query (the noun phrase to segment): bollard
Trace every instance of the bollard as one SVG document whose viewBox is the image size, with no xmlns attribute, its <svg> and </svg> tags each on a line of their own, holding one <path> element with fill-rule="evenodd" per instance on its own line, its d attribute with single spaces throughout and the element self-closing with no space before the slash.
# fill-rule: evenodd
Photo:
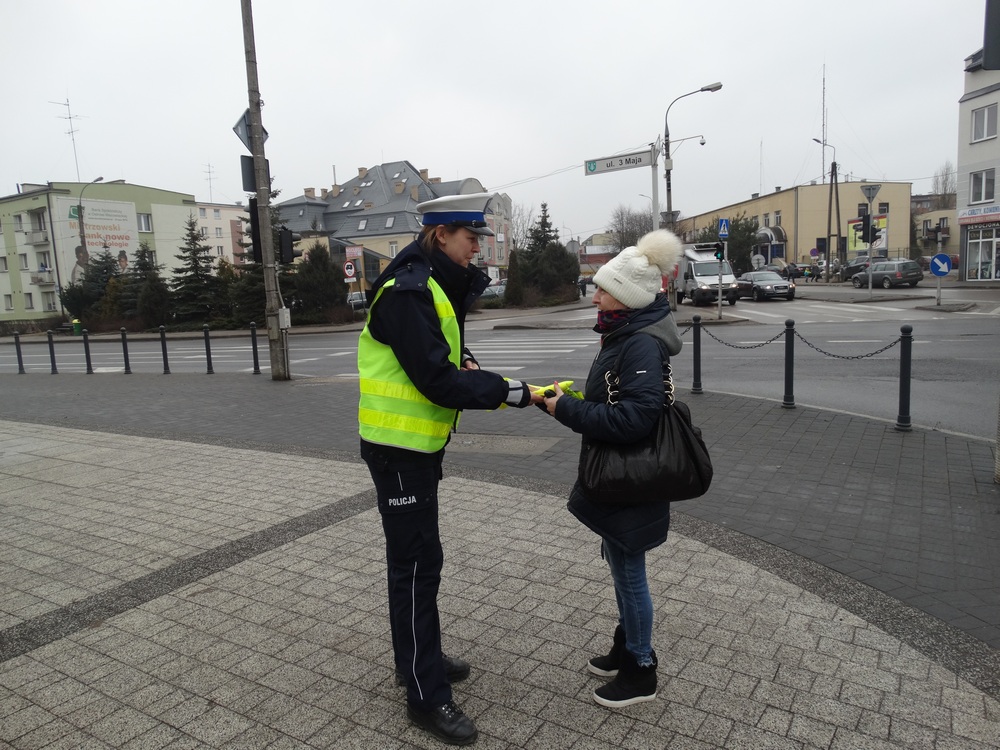
<svg viewBox="0 0 1000 750">
<path fill-rule="evenodd" d="M 206 323 L 203 327 L 204 339 L 206 352 L 207 374 L 214 374 L 211 355 L 209 327 Z"/>
<path fill-rule="evenodd" d="M 163 374 L 170 374 L 170 371 L 168 361 L 168 354 L 165 330 L 165 326 L 160 324 L 159 328 L 163 365 Z"/>
<path fill-rule="evenodd" d="M 701 349 L 700 338 L 701 316 L 696 314 L 692 317 L 693 365 L 693 379 L 691 391 L 692 394 L 699 394 L 703 393 L 701 379 Z"/>
<path fill-rule="evenodd" d="M 122 341 L 124 365 L 124 374 L 131 374 L 128 351 L 127 340 L 127 332 L 125 327 L 121 327 L 120 332 Z"/>
<path fill-rule="evenodd" d="M 50 357 L 51 369 L 51 374 L 58 374 L 55 355 L 53 335 L 53 331 L 48 329 L 47 333 L 48 345 Z"/>
<path fill-rule="evenodd" d="M 795 323 L 793 319 L 788 319 L 785 323 L 786 328 L 785 332 L 786 336 L 785 341 L 785 370 L 784 385 L 785 391 L 782 403 L 782 408 L 795 408 L 793 381 L 794 359 L 794 330 Z"/>
<path fill-rule="evenodd" d="M 22 351 L 21 349 L 19 332 L 15 331 L 13 334 L 17 360 L 18 364 L 18 374 L 25 374 L 25 368 L 24 370 Z"/>
<path fill-rule="evenodd" d="M 91 354 L 89 344 L 89 335 L 87 329 L 81 329 L 81 334 L 82 334 L 86 366 L 86 374 L 94 374 L 92 365 Z"/>
<path fill-rule="evenodd" d="M 251 322 L 250 325 L 252 348 L 253 362 L 253 374 L 261 374 L 259 362 L 256 325 L 255 322 Z"/>
<path fill-rule="evenodd" d="M 904 324 L 901 328 L 900 376 L 899 393 L 899 412 L 895 426 L 896 431 L 911 431 L 910 404 L 912 337 L 912 326 Z"/>
</svg>

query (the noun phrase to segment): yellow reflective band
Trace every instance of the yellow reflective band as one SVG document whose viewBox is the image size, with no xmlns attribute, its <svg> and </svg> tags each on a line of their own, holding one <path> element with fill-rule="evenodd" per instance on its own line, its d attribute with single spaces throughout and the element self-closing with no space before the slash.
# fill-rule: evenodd
<svg viewBox="0 0 1000 750">
<path fill-rule="evenodd" d="M 362 407 L 359 411 L 359 421 L 364 424 L 408 434 L 423 436 L 439 439 L 448 436 L 452 424 L 417 417 L 398 414 L 392 414 Z"/>
<path fill-rule="evenodd" d="M 368 394 L 427 404 L 431 403 L 414 385 L 407 383 L 395 383 L 386 381 L 364 378 L 359 381 L 361 395 Z"/>
</svg>

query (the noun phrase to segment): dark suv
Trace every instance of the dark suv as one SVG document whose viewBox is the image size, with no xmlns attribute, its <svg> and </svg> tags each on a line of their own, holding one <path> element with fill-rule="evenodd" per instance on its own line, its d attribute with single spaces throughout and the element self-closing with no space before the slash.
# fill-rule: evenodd
<svg viewBox="0 0 1000 750">
<path fill-rule="evenodd" d="M 907 284 L 915 287 L 924 277 L 923 272 L 917 262 L 912 260 L 896 260 L 892 261 L 876 261 L 871 267 L 871 282 L 873 286 L 881 286 L 887 289 L 895 286 Z M 857 288 L 866 287 L 868 283 L 868 268 L 852 275 L 852 283 Z"/>
<path fill-rule="evenodd" d="M 853 276 L 860 271 L 867 271 L 869 260 L 868 256 L 861 256 L 848 261 L 840 270 L 840 277 L 842 281 L 851 281 Z"/>
</svg>

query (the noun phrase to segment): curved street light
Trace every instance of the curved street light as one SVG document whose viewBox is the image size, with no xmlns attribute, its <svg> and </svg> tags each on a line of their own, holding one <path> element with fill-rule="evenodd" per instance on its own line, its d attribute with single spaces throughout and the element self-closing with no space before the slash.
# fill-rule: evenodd
<svg viewBox="0 0 1000 750">
<path fill-rule="evenodd" d="M 823 140 L 816 138 L 812 138 L 813 141 L 819 144 L 823 147 L 823 157 L 824 167 L 823 180 L 825 184 L 826 175 L 825 170 L 825 149 L 828 147 L 833 150 L 833 162 L 836 163 L 837 162 L 836 153 L 836 147 Z"/>
<path fill-rule="evenodd" d="M 675 225 L 674 214 L 672 208 L 671 179 L 672 165 L 670 151 L 670 141 L 668 121 L 670 108 L 679 100 L 691 95 L 703 92 L 716 92 L 722 88 L 722 82 L 715 82 L 677 97 L 669 104 L 665 114 L 664 133 L 665 177 L 667 201 L 667 220 L 668 226 L 672 231 Z"/>
<path fill-rule="evenodd" d="M 86 242 L 84 222 L 83 193 L 90 185 L 103 181 L 103 177 L 99 176 L 82 187 L 79 196 L 77 208 L 77 216 L 79 229 L 80 241 L 81 246 L 85 252 L 87 251 Z"/>
</svg>

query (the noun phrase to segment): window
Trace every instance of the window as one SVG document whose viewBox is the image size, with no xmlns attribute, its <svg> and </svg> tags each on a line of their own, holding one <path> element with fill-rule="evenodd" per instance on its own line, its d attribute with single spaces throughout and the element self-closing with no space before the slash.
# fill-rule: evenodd
<svg viewBox="0 0 1000 750">
<path fill-rule="evenodd" d="M 36 253 L 36 260 L 39 271 L 46 271 L 52 269 L 51 258 L 49 251 Z"/>
<path fill-rule="evenodd" d="M 216 253 L 218 257 L 222 257 L 224 254 L 224 247 L 220 245 L 221 246 L 216 246 Z"/>
<path fill-rule="evenodd" d="M 149 250 L 148 257 L 149 261 L 153 266 L 157 265 L 157 258 L 155 250 Z"/>
<path fill-rule="evenodd" d="M 23 228 L 23 219 L 21 214 L 14 214 L 15 231 L 21 231 Z"/>
<path fill-rule="evenodd" d="M 389 243 L 389 257 L 394 258 L 398 251 L 398 243 L 394 241 Z"/>
<path fill-rule="evenodd" d="M 8 272 L 7 258 L 4 256 L 0 256 L 0 272 L 4 272 L 4 273 Z"/>
<path fill-rule="evenodd" d="M 926 235 L 931 233 L 931 220 L 925 218 L 922 222 L 922 234 Z"/>
<path fill-rule="evenodd" d="M 206 209 L 203 207 L 199 207 L 199 217 L 204 219 L 207 215 Z"/>
<path fill-rule="evenodd" d="M 766 227 L 770 227 L 771 226 L 770 219 L 770 213 L 766 213 L 763 215 L 764 219 L 764 224 L 762 224 Z"/>
<path fill-rule="evenodd" d="M 25 252 L 25 254 L 19 254 L 20 270 L 29 270 L 28 256 Z"/>
<path fill-rule="evenodd" d="M 367 219 L 361 219 L 359 222 L 358 229 L 363 231 L 366 227 L 367 223 Z"/>
<path fill-rule="evenodd" d="M 13 309 L 13 294 L 4 294 L 4 304 L 5 310 L 9 311 Z"/>
<path fill-rule="evenodd" d="M 199 236 L 203 239 L 207 239 L 208 237 L 208 228 L 206 227 L 200 227 L 199 234 Z"/>
<path fill-rule="evenodd" d="M 858 209 L 857 216 L 862 217 L 868 213 L 868 203 L 858 203 Z"/>
<path fill-rule="evenodd" d="M 42 295 L 43 306 L 46 311 L 55 311 L 57 308 L 57 302 L 55 292 L 44 292 Z"/>
<path fill-rule="evenodd" d="M 343 202 L 342 208 L 346 208 L 349 207 L 350 203 L 349 199 L 348 201 Z"/>
<path fill-rule="evenodd" d="M 948 217 L 941 217 L 938 221 L 938 226 L 943 230 L 947 230 L 948 226 Z"/>
<path fill-rule="evenodd" d="M 878 203 L 878 213 L 886 216 L 889 212 L 889 203 L 885 202 Z"/>
<path fill-rule="evenodd" d="M 24 301 L 26 310 L 33 310 L 34 308 L 33 294 L 29 292 L 24 294 Z"/>
<path fill-rule="evenodd" d="M 980 141 L 997 137 L 997 104 L 993 104 L 979 109 L 973 110 L 972 115 L 972 142 Z"/>
<path fill-rule="evenodd" d="M 221 209 L 217 208 L 216 208 L 214 209 L 213 210 L 213 218 L 217 220 L 221 220 Z"/>
<path fill-rule="evenodd" d="M 970 203 L 994 201 L 995 169 L 989 169 L 978 172 L 974 172 L 970 174 Z"/>
<path fill-rule="evenodd" d="M 143 232 L 152 232 L 152 214 L 142 213 L 137 214 L 138 231 Z"/>
<path fill-rule="evenodd" d="M 223 236 L 223 232 L 222 227 L 215 227 L 215 236 L 216 238 L 220 238 Z"/>
<path fill-rule="evenodd" d="M 363 203 L 363 199 L 358 199 L 354 204 L 355 207 L 359 206 Z"/>
<path fill-rule="evenodd" d="M 774 213 L 774 218 L 775 226 L 781 226 L 781 214 L 780 210 L 776 210 Z"/>
<path fill-rule="evenodd" d="M 386 219 L 385 228 L 387 229 L 392 228 L 394 224 L 394 220 L 395 218 L 394 216 L 390 216 Z"/>
</svg>

